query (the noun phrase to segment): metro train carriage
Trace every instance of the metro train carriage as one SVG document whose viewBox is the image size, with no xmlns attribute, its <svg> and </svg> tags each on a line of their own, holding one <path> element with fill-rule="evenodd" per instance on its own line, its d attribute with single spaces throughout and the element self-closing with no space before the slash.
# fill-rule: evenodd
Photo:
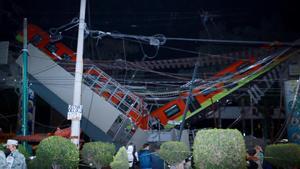
<svg viewBox="0 0 300 169">
<path fill-rule="evenodd" d="M 212 79 L 213 80 L 217 79 L 215 84 L 211 84 L 214 86 L 209 86 L 205 89 L 204 85 L 194 88 L 193 92 L 193 96 L 188 110 L 187 119 L 208 108 L 216 101 L 223 98 L 228 94 L 229 94 L 237 89 L 236 87 L 240 87 L 246 84 L 248 81 L 261 75 L 272 69 L 275 66 L 285 60 L 293 54 L 291 53 L 287 55 L 280 55 L 267 64 L 263 62 L 254 66 L 250 68 L 248 67 L 256 63 L 253 57 L 247 61 L 238 61 L 234 63 L 227 68 L 220 72 L 215 75 Z M 185 106 L 186 99 L 176 99 L 153 111 L 151 114 L 163 122 L 162 124 L 164 125 L 168 124 L 168 122 L 173 120 L 178 121 L 182 120 L 180 118 L 183 114 Z M 185 98 L 189 95 L 188 92 L 181 93 L 181 97 Z M 245 78 L 246 76 L 248 80 L 239 81 L 239 79 Z M 172 112 L 172 116 L 168 117 L 169 112 Z M 247 76 L 253 73 L 253 77 L 247 77 Z"/>
<path fill-rule="evenodd" d="M 148 117 L 142 118 L 139 112 L 142 106 L 134 100 L 135 99 L 128 95 L 127 94 L 125 98 L 125 93 L 121 90 L 116 90 L 115 86 L 107 77 L 105 73 L 98 70 L 90 69 L 84 71 L 84 79 L 86 84 L 91 87 L 93 91 L 99 94 L 107 100 L 109 100 L 124 113 L 133 120 L 136 124 L 140 124 L 142 128 L 147 129 L 147 125 L 146 121 Z M 51 42 L 50 35 L 39 27 L 30 23 L 28 26 L 28 41 L 35 46 L 48 55 L 52 60 L 57 61 L 76 61 L 76 56 L 75 52 L 70 49 L 60 42 Z M 23 32 L 20 32 L 17 36 L 17 41 L 22 41 Z"/>
<path fill-rule="evenodd" d="M 191 97 L 190 102 L 188 109 L 189 112 L 194 112 L 201 108 L 203 103 L 206 103 L 205 107 L 210 107 L 208 106 L 214 103 L 213 97 L 221 93 L 225 90 L 228 90 L 238 85 L 239 84 L 232 83 L 231 82 L 241 78 L 246 76 L 259 68 L 259 65 L 252 68 L 248 70 L 236 73 L 246 68 L 251 64 L 255 63 L 255 59 L 252 58 L 247 61 L 239 60 L 229 66 L 212 77 L 212 80 L 217 79 L 222 79 L 222 77 L 228 76 L 224 80 L 225 82 L 221 81 L 218 83 L 213 84 L 213 86 L 207 86 L 203 85 L 194 88 L 192 92 L 193 93 Z M 180 94 L 178 99 L 171 101 L 155 110 L 151 112 L 151 116 L 155 117 L 160 121 L 162 125 L 167 125 L 169 121 L 177 120 L 183 115 L 186 104 L 186 100 L 189 95 L 189 92 L 184 92 Z M 227 81 L 232 81 L 230 82 L 226 82 Z"/>
<path fill-rule="evenodd" d="M 54 43 L 50 41 L 50 35 L 39 27 L 35 25 L 31 24 L 29 24 L 28 27 L 28 41 L 41 50 L 47 54 L 55 61 L 59 60 L 68 61 L 76 61 L 76 57 L 75 52 L 74 52 L 62 43 L 60 42 Z M 22 41 L 22 39 L 23 33 L 19 33 L 20 34 L 16 38 L 20 41 Z"/>
</svg>

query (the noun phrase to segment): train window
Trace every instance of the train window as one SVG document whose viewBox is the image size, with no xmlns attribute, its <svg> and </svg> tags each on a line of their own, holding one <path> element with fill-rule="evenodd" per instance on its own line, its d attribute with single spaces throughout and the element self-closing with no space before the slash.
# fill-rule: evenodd
<svg viewBox="0 0 300 169">
<path fill-rule="evenodd" d="M 126 95 L 125 101 L 129 104 L 131 104 L 129 105 L 133 104 L 134 101 L 130 96 Z"/>
<path fill-rule="evenodd" d="M 47 50 L 51 53 L 56 53 L 56 52 L 58 49 L 54 43 L 49 43 L 45 46 Z"/>
<path fill-rule="evenodd" d="M 199 108 L 201 107 L 201 106 L 195 97 L 191 97 L 190 100 L 189 109 L 192 113 L 193 112 Z"/>
<path fill-rule="evenodd" d="M 89 86 L 91 86 L 94 82 L 95 81 L 89 78 L 85 75 L 84 78 L 85 85 L 86 84 Z"/>
<path fill-rule="evenodd" d="M 64 53 L 63 53 L 61 57 L 62 58 L 66 61 L 70 61 L 71 59 L 71 58 L 68 54 Z"/>
<path fill-rule="evenodd" d="M 121 103 L 119 107 L 119 111 L 120 110 L 125 113 L 128 111 L 129 107 L 129 106 L 123 103 Z"/>
<path fill-rule="evenodd" d="M 42 41 L 42 37 L 38 34 L 36 34 L 36 36 L 35 34 L 30 42 L 35 46 L 36 46 Z"/>
<path fill-rule="evenodd" d="M 177 105 L 173 105 L 173 106 L 166 110 L 164 112 L 168 118 L 169 118 L 175 115 L 180 112 L 180 110 L 178 106 Z"/>
</svg>

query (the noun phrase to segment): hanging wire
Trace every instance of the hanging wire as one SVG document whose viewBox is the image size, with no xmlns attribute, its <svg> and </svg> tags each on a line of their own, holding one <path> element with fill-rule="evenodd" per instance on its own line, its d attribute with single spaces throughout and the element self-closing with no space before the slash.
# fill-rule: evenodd
<svg viewBox="0 0 300 169">
<path fill-rule="evenodd" d="M 123 38 L 122 41 L 123 53 L 125 65 L 125 70 L 126 68 L 123 80 L 123 84 L 126 85 L 127 71 L 128 73 L 127 66 L 127 58 L 125 45 L 125 41 Z"/>
<path fill-rule="evenodd" d="M 49 29 L 50 39 L 51 42 L 55 42 L 61 40 L 63 38 L 62 33 L 63 32 L 68 31 L 74 28 L 79 25 L 79 19 L 77 18 L 73 18 L 70 22 L 64 25 L 60 26 L 56 28 L 51 28 Z"/>
<path fill-rule="evenodd" d="M 156 50 L 154 55 L 152 56 L 148 56 L 144 50 L 144 48 L 142 42 L 139 40 L 137 40 L 138 43 L 140 47 L 141 51 L 143 55 L 143 58 L 153 59 L 157 56 L 159 48 L 159 46 L 155 47 Z"/>
<path fill-rule="evenodd" d="M 227 56 L 216 54 L 205 53 L 203 52 L 191 50 L 184 49 L 176 47 L 169 46 L 165 45 L 161 45 L 160 48 L 169 49 L 169 50 L 181 52 L 190 54 L 206 56 L 214 58 L 215 57 L 227 59 L 240 60 L 248 61 L 249 59 L 240 58 L 235 56 Z M 141 41 L 140 41 L 133 39 L 126 39 L 127 41 L 139 43 L 145 44 L 149 44 L 148 43 Z"/>
<path fill-rule="evenodd" d="M 171 37 L 167 37 L 161 34 L 159 34 L 152 36 L 147 36 L 135 35 L 116 33 L 99 31 L 97 30 L 89 30 L 91 37 L 96 38 L 107 36 L 109 36 L 115 38 L 129 38 L 143 41 L 149 43 L 150 45 L 157 46 L 161 46 L 165 44 L 167 40 L 171 41 L 175 41 L 196 42 L 214 43 L 225 44 L 232 44 L 253 45 L 262 45 L 283 46 L 288 46 L 299 47 L 299 44 L 295 44 L 294 42 L 284 42 L 264 41 L 257 41 L 237 40 L 229 40 L 213 39 L 207 38 L 209 39 L 201 38 L 189 38 Z"/>
<path fill-rule="evenodd" d="M 57 127 L 65 128 L 66 127 L 70 127 L 70 125 L 69 124 L 57 126 L 48 125 L 35 121 L 34 122 L 34 123 L 42 127 L 49 128 L 50 129 L 54 129 L 55 132 L 55 129 L 59 128 Z"/>
<path fill-rule="evenodd" d="M 237 40 L 230 40 L 212 39 L 207 39 L 201 38 L 197 39 L 193 38 L 184 38 L 170 37 L 166 37 L 166 40 L 175 41 L 180 41 L 197 42 L 213 43 L 226 44 L 235 44 L 252 45 L 263 45 L 280 46 L 295 47 L 299 47 L 299 44 L 295 44 L 294 42 L 283 42 L 265 41 L 255 41 Z"/>
</svg>

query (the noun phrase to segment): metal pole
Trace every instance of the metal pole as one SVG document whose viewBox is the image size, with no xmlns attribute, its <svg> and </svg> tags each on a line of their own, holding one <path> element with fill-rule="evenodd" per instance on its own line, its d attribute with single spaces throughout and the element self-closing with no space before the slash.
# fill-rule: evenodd
<svg viewBox="0 0 300 169">
<path fill-rule="evenodd" d="M 247 135 L 244 133 L 246 133 L 245 130 L 246 125 L 245 122 L 245 109 L 244 108 L 245 102 L 243 97 L 241 100 L 241 108 L 242 106 L 241 110 L 241 114 L 242 124 L 242 128 L 243 136 Z"/>
<path fill-rule="evenodd" d="M 216 111 L 215 105 L 213 105 L 213 103 L 212 96 L 210 99 L 212 107 L 213 113 L 214 123 L 214 127 L 217 128 L 217 124 Z"/>
<path fill-rule="evenodd" d="M 221 130 L 222 126 L 222 122 L 221 113 L 221 109 L 220 102 L 217 103 L 218 113 L 218 128 L 220 128 Z"/>
<path fill-rule="evenodd" d="M 251 108 L 250 114 L 251 118 L 250 116 L 251 120 L 251 135 L 252 137 L 254 133 L 253 128 L 253 99 L 251 94 L 250 97 L 250 110 Z"/>
<path fill-rule="evenodd" d="M 22 135 L 25 136 L 27 135 L 27 129 L 28 131 L 27 122 L 28 104 L 28 80 L 27 76 L 28 62 L 28 58 L 27 39 L 27 18 L 24 18 L 23 27 L 23 50 L 22 48 L 23 54 L 23 69 L 22 74 L 23 72 L 23 76 L 22 91 L 23 89 L 22 98 Z"/>
<path fill-rule="evenodd" d="M 182 121 L 180 125 L 180 130 L 177 140 L 180 141 L 181 139 L 181 137 L 183 130 L 185 124 L 186 116 L 189 106 L 191 97 L 193 97 L 192 94 L 193 88 L 193 84 L 196 77 L 197 69 L 198 69 L 199 59 L 198 59 L 195 65 L 195 67 L 193 73 L 191 84 L 189 88 L 189 92 L 185 107 L 184 112 L 182 119 Z"/>
<path fill-rule="evenodd" d="M 160 138 L 161 133 L 160 124 L 161 124 L 159 120 L 158 121 L 158 135 L 159 133 L 158 139 L 159 145 L 161 142 L 161 136 Z"/>
<path fill-rule="evenodd" d="M 36 115 L 36 112 L 35 112 L 36 111 L 36 108 L 35 105 L 33 106 L 33 115 L 32 115 L 32 131 L 31 132 L 32 135 L 35 134 L 35 125 L 34 125 L 35 124 L 35 115 Z M 35 104 L 35 103 L 34 103 Z"/>
<path fill-rule="evenodd" d="M 81 88 L 82 84 L 83 64 L 83 57 L 84 39 L 85 21 L 86 0 L 81 0 L 80 9 L 79 28 L 78 34 L 77 49 L 76 65 L 75 74 L 74 88 L 73 99 L 73 106 L 81 106 Z M 76 118 L 72 119 L 71 128 L 71 141 L 78 147 L 79 147 L 80 133 L 80 119 Z"/>
</svg>

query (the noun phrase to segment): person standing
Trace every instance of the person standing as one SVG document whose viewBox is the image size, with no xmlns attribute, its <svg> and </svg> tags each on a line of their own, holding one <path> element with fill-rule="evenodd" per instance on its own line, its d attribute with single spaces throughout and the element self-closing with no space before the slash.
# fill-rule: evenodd
<svg viewBox="0 0 300 169">
<path fill-rule="evenodd" d="M 162 160 L 158 154 L 160 149 L 160 146 L 159 145 L 155 145 L 154 148 L 154 150 L 155 152 L 151 154 L 151 159 L 152 169 L 164 169 L 164 160 Z"/>
<path fill-rule="evenodd" d="M 127 148 L 128 160 L 130 169 L 133 169 L 137 167 L 139 159 L 138 158 L 138 152 L 137 154 L 135 146 L 131 143 L 130 143 Z"/>
<path fill-rule="evenodd" d="M 152 163 L 151 158 L 151 153 L 149 149 L 150 149 L 150 145 L 147 143 L 143 145 L 143 149 L 139 151 L 138 155 L 140 163 L 140 168 L 143 169 L 152 169 L 151 164 Z"/>
<path fill-rule="evenodd" d="M 255 148 L 256 153 L 254 155 L 255 158 L 256 156 L 257 160 L 255 161 L 258 165 L 258 169 L 263 169 L 262 165 L 263 167 L 263 162 L 264 156 L 263 151 L 261 147 L 262 146 L 256 145 Z"/>
<path fill-rule="evenodd" d="M 0 169 L 7 169 L 6 157 L 3 151 L 0 150 Z"/>
<path fill-rule="evenodd" d="M 7 152 L 8 150 L 8 155 L 6 159 L 7 165 L 8 165 L 8 169 L 27 169 L 25 158 L 23 154 L 18 151 L 17 147 L 18 145 L 18 140 L 8 139 L 6 144 Z"/>
</svg>

